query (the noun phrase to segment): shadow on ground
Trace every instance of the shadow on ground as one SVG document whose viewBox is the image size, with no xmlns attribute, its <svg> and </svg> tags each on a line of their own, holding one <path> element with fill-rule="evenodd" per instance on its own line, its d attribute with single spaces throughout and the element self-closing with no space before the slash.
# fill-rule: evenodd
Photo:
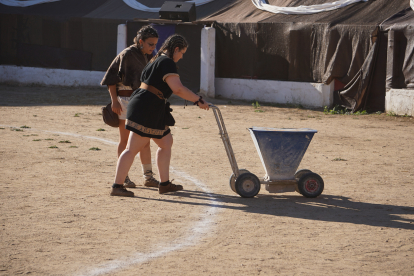
<svg viewBox="0 0 414 276">
<path fill-rule="evenodd" d="M 63 105 L 69 106 L 78 105 L 93 105 L 104 106 L 111 102 L 111 99 L 107 90 L 106 86 L 88 87 L 39 86 L 21 86 L 5 84 L 0 84 L 0 106 L 40 106 Z M 174 95 L 169 100 L 172 105 L 184 107 L 185 101 Z M 188 105 L 193 105 L 193 102 L 187 102 Z"/>
<path fill-rule="evenodd" d="M 352 198 L 332 195 L 322 195 L 316 198 L 306 198 L 300 195 L 267 194 L 260 194 L 254 198 L 242 198 L 237 195 L 222 195 L 197 191 L 186 190 L 174 194 L 170 194 L 171 199 L 150 199 L 137 196 L 134 198 L 141 199 L 170 202 L 180 204 L 213 206 L 219 208 L 237 210 L 244 212 L 303 219 L 319 221 L 349 223 L 380 227 L 397 228 L 414 230 L 414 219 L 404 218 L 405 215 L 414 216 L 414 207 L 378 204 L 352 201 Z M 180 197 L 180 200 L 174 200 L 175 197 Z M 185 198 L 192 199 L 186 202 Z M 195 199 L 200 202 L 194 202 Z"/>
<path fill-rule="evenodd" d="M 0 106 L 40 106 L 63 105 L 93 105 L 104 106 L 108 104 L 111 100 L 108 92 L 106 86 L 86 87 L 45 86 L 34 85 L 32 86 L 25 86 L 14 84 L 4 84 L 0 84 Z M 253 101 L 233 100 L 218 97 L 214 99 L 206 99 L 211 103 L 217 104 L 251 106 Z M 168 100 L 173 106 L 183 108 L 185 105 L 192 106 L 193 102 L 186 101 L 173 94 Z M 290 108 L 290 105 L 272 105 L 274 106 Z"/>
</svg>

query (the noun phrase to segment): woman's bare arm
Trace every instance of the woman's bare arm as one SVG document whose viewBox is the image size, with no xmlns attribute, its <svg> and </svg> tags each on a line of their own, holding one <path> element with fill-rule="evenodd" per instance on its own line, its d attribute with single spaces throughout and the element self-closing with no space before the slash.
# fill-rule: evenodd
<svg viewBox="0 0 414 276">
<path fill-rule="evenodd" d="M 170 75 L 172 76 L 168 76 L 165 80 L 175 95 L 176 95 L 186 100 L 194 102 L 198 101 L 200 97 L 184 86 L 181 82 L 179 77 L 175 75 Z M 207 110 L 209 109 L 208 103 L 205 100 L 204 103 L 199 102 L 198 105 L 201 108 Z"/>
</svg>

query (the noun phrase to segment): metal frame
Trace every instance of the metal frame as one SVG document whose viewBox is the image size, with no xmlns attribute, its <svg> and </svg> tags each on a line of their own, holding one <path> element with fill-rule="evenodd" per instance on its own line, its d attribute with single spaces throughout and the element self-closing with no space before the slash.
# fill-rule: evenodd
<svg viewBox="0 0 414 276">
<path fill-rule="evenodd" d="M 224 121 L 222 117 L 221 113 L 218 107 L 215 106 L 210 104 L 209 106 L 213 111 L 214 115 L 216 119 L 219 130 L 219 136 L 220 134 L 222 140 L 228 157 L 230 162 L 231 167 L 236 178 L 240 176 L 239 170 L 233 150 L 230 141 L 228 134 L 225 127 Z"/>
<path fill-rule="evenodd" d="M 240 173 L 234 153 L 230 141 L 230 139 L 227 132 L 221 112 L 215 105 L 209 104 L 209 106 L 213 111 L 214 115 L 216 119 L 219 130 L 219 134 L 222 140 L 229 160 L 229 161 L 236 180 L 239 177 Z M 293 179 L 291 180 L 272 180 L 264 178 L 259 178 L 261 184 L 271 184 L 276 185 L 274 184 L 285 185 L 293 185 L 297 183 L 297 181 Z"/>
<path fill-rule="evenodd" d="M 224 145 L 230 164 L 236 180 L 239 177 L 240 173 L 232 147 L 230 141 L 227 131 L 225 127 L 224 121 L 222 117 L 221 112 L 218 107 L 215 106 L 211 104 L 209 106 L 213 111 L 214 115 L 216 119 L 219 130 L 219 135 L 220 135 Z M 266 180 L 262 178 L 259 178 L 261 184 L 269 184 L 269 183 L 273 184 L 277 181 L 272 181 Z"/>
</svg>

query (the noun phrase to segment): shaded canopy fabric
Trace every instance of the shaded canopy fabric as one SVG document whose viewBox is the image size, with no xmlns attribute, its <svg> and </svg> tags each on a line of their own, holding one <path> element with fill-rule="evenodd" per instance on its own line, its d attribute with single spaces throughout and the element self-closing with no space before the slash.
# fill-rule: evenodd
<svg viewBox="0 0 414 276">
<path fill-rule="evenodd" d="M 142 11 L 134 9 L 127 5 L 121 0 L 108 0 L 102 5 L 98 8 L 91 12 L 85 15 L 85 17 L 98 18 L 125 19 L 125 20 L 140 19 L 158 19 L 159 17 L 158 12 L 152 12 Z M 214 0 L 214 1 L 206 3 L 200 6 L 196 6 L 196 15 L 197 21 L 225 7 L 233 2 L 235 0 Z M 150 8 L 154 9 L 158 9 L 164 4 L 165 0 L 140 0 L 139 2 L 143 5 Z M 168 1 L 175 1 L 173 0 L 166 0 Z"/>
<path fill-rule="evenodd" d="M 257 10 L 254 6 L 248 5 L 251 0 L 236 0 L 230 6 L 204 18 L 201 22 L 213 21 L 217 31 L 216 64 L 216 76 L 222 78 L 246 78 L 329 83 L 334 79 L 338 79 L 343 83 L 348 83 L 355 75 L 361 67 L 372 45 L 371 36 L 376 27 L 388 18 L 405 8 L 409 7 L 409 2 L 405 0 L 395 0 L 391 3 L 387 0 L 381 0 L 357 3 L 338 10 L 309 15 L 296 15 L 274 14 Z M 288 0 L 273 0 L 273 5 L 293 6 L 298 1 Z M 306 5 L 322 3 L 327 0 L 306 0 L 300 2 Z"/>
<path fill-rule="evenodd" d="M 266 3 L 264 0 L 251 0 L 253 4 L 259 9 L 264 11 L 268 11 L 274 13 L 297 14 L 309 14 L 322 12 L 341 8 L 354 3 L 362 1 L 366 2 L 367 0 L 340 0 L 333 2 L 306 6 L 304 5 L 300 5 L 296 7 L 289 7 L 277 6 Z M 62 0 L 23 0 L 25 1 L 17 0 L 0 0 L 0 4 L 8 6 L 17 7 L 27 7 L 39 4 L 61 1 Z M 147 6 L 140 1 L 134 0 L 121 0 L 128 6 L 133 9 L 145 12 L 149 12 L 158 13 L 161 6 L 157 7 L 151 7 Z M 194 2 L 196 6 L 200 6 L 216 0 L 193 0 L 187 2 Z"/>
<path fill-rule="evenodd" d="M 32 6 L 38 4 L 53 2 L 61 0 L 29 0 L 25 1 L 13 0 L 0 0 L 0 4 L 17 7 L 25 7 Z"/>
<path fill-rule="evenodd" d="M 96 0 L 92 1 L 78 0 L 62 0 L 54 2 L 46 3 L 24 7 L 15 7 L 3 5 L 0 4 L 0 14 L 14 14 L 29 15 L 46 16 L 52 18 L 56 18 L 60 20 L 65 20 L 71 18 L 78 17 L 82 17 L 87 14 L 104 4 L 108 0 Z"/>
<path fill-rule="evenodd" d="M 364 80 L 368 82 L 367 75 L 371 78 L 370 84 L 367 88 L 368 93 L 357 92 L 353 94 L 361 104 L 353 106 L 357 108 L 368 107 L 372 110 L 383 110 L 385 105 L 385 75 L 387 50 L 382 48 L 375 52 L 371 52 L 378 36 L 376 32 L 381 23 L 411 6 L 408 0 L 380 0 L 356 3 L 337 10 L 308 15 L 297 15 L 275 14 L 258 10 L 248 5 L 249 0 L 236 0 L 229 6 L 201 20 L 206 22 L 213 21 L 217 32 L 216 63 L 216 77 L 225 78 L 241 78 L 307 82 L 315 82 L 328 84 L 334 80 L 341 84 L 355 83 L 353 87 L 360 87 L 354 82 L 357 75 L 364 76 Z M 287 0 L 269 0 L 270 4 L 279 6 L 292 7 L 297 6 L 299 2 L 303 5 L 313 5 L 326 3 L 326 0 L 305 0 L 301 1 Z M 365 63 L 367 59 L 377 57 L 385 58 L 385 66 L 378 68 L 375 64 Z M 339 100 L 336 104 L 344 104 Z M 382 40 L 387 42 L 387 37 Z"/>
<path fill-rule="evenodd" d="M 22 7 L 2 5 L 0 1 L 0 13 L 5 14 L 20 14 L 45 16 L 63 19 L 75 17 L 81 17 L 105 19 L 115 19 L 132 20 L 136 18 L 141 19 L 159 19 L 158 9 L 167 1 L 178 1 L 176 0 L 145 0 L 133 1 L 151 9 L 156 12 L 141 11 L 130 7 L 122 0 L 96 0 L 92 1 L 78 0 L 60 0 L 54 2 Z M 202 0 L 202 5 L 196 7 L 197 20 L 201 19 L 231 4 L 235 0 Z M 248 4 L 254 7 L 251 2 Z"/>
<path fill-rule="evenodd" d="M 414 18 L 414 12 L 411 8 L 407 8 L 391 17 L 380 25 L 374 33 L 374 43 L 362 67 L 351 81 L 342 89 L 335 91 L 336 103 L 344 106 L 354 111 L 362 109 L 367 109 L 384 111 L 385 103 L 385 91 L 389 89 L 410 89 L 414 88 L 414 30 L 413 26 Z"/>
</svg>

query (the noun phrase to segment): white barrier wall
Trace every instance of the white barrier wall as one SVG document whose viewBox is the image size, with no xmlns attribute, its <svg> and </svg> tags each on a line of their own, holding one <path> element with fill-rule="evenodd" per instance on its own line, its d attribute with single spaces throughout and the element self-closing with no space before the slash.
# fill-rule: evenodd
<svg viewBox="0 0 414 276">
<path fill-rule="evenodd" d="M 405 115 L 414 116 L 414 90 L 404 89 L 392 89 L 386 92 L 385 109 L 386 112 L 392 112 L 398 115 Z"/>
<path fill-rule="evenodd" d="M 67 86 L 92 86 L 99 87 L 100 83 L 104 76 L 105 72 L 93 71 L 72 70 L 39 68 L 2 65 L 0 65 L 0 82 L 6 83 L 11 82 L 11 83 L 28 84 L 50 85 Z"/>
<path fill-rule="evenodd" d="M 333 105 L 333 99 L 334 81 L 329 85 L 318 83 L 291 82 L 283 81 L 244 79 L 215 78 L 215 95 L 230 99 L 254 100 L 273 103 L 290 104 L 300 104 L 306 107 L 321 107 Z"/>
</svg>

